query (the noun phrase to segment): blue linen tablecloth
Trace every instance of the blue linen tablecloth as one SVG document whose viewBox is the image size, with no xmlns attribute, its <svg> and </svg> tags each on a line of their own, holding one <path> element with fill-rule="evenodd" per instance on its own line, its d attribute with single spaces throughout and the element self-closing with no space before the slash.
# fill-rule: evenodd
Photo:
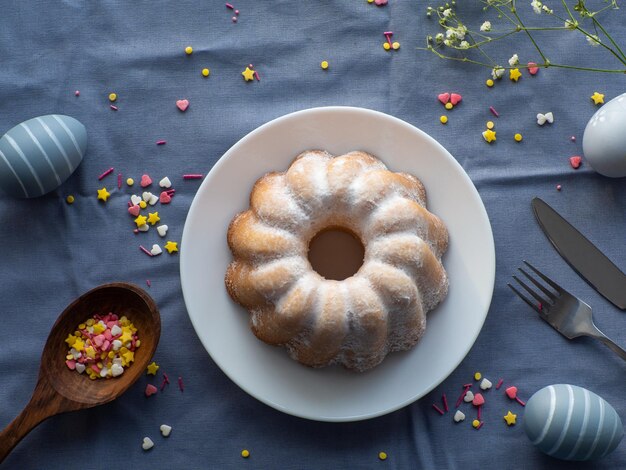
<svg viewBox="0 0 626 470">
<path fill-rule="evenodd" d="M 538 195 L 553 205 L 623 268 L 626 264 L 623 236 L 626 228 L 626 200 L 622 181 L 599 176 L 585 162 L 577 172 L 569 166 L 568 156 L 582 154 L 582 130 L 596 108 L 589 97 L 597 90 L 609 99 L 625 91 L 623 75 L 548 69 L 514 83 L 505 78 L 491 90 L 484 85 L 489 69 L 440 59 L 422 49 L 425 35 L 437 33 L 436 20 L 426 18 L 424 2 L 391 1 L 382 8 L 363 0 L 310 2 L 237 0 L 232 4 L 241 11 L 237 24 L 223 2 L 140 0 L 129 2 L 102 0 L 97 2 L 25 0 L 3 4 L 0 19 L 0 134 L 30 117 L 52 113 L 71 115 L 86 124 L 89 137 L 88 152 L 76 173 L 56 191 L 35 200 L 0 199 L 0 427 L 6 426 L 26 403 L 36 381 L 41 350 L 54 319 L 73 298 L 99 284 L 121 280 L 144 286 L 160 306 L 164 329 L 155 359 L 173 383 L 156 397 L 144 398 L 145 385 L 161 381 L 144 376 L 123 396 L 109 405 L 49 418 L 25 438 L 1 466 L 8 469 L 201 468 L 315 469 L 346 468 L 612 468 L 626 468 L 625 444 L 604 460 L 587 465 L 558 462 L 538 452 L 522 432 L 523 410 L 494 393 L 481 430 L 453 423 L 450 414 L 440 417 L 431 407 L 445 392 L 452 402 L 477 370 L 495 382 L 501 377 L 518 386 L 522 399 L 549 383 L 574 383 L 602 395 L 625 419 L 624 362 L 600 343 L 584 339 L 570 343 L 545 324 L 505 286 L 522 259 L 532 260 L 568 289 L 592 304 L 598 326 L 622 345 L 626 345 L 626 317 L 592 289 L 567 266 L 540 231 L 531 214 L 530 199 Z M 125 211 L 128 189 L 117 190 L 116 173 L 138 178 L 144 173 L 171 177 L 177 191 L 172 203 L 159 210 L 169 228 L 168 239 L 180 241 L 186 215 L 200 181 L 181 181 L 182 173 L 206 173 L 229 147 L 260 124 L 293 111 L 324 105 L 360 106 L 391 114 L 429 133 L 451 152 L 472 179 L 485 204 L 494 232 L 497 264 L 493 301 L 484 326 L 472 350 L 449 378 L 418 402 L 385 416 L 362 422 L 337 424 L 308 421 L 278 412 L 241 391 L 211 360 L 198 339 L 187 316 L 180 286 L 178 255 L 144 256 Z M 617 67 L 610 54 L 589 46 L 578 33 L 539 34 L 551 61 Z M 539 57 L 521 33 L 492 52 L 503 65 L 514 52 L 525 62 Z M 450 112 L 447 126 L 438 123 L 444 110 L 436 95 L 450 91 L 463 94 L 463 103 Z M 604 24 L 623 45 L 626 41 L 623 10 L 603 16 Z M 459 10 L 475 30 L 486 18 L 479 2 L 463 2 Z M 496 143 L 488 146 L 481 137 L 491 106 L 499 111 Z M 386 51 L 381 47 L 388 29 L 401 44 L 399 51 Z M 246 84 L 240 74 L 252 62 L 262 80 Z M 534 122 L 536 113 L 554 112 L 555 123 L 541 127 Z M 507 428 L 501 416 L 509 408 L 518 413 L 518 425 Z M 96 190 L 106 184 L 113 194 L 105 205 L 96 200 Z M 140 449 L 143 436 L 151 436 L 157 445 L 148 453 Z M 157 433 L 162 422 L 174 427 L 167 441 Z M 109 108 L 108 93 L 118 93 L 117 113 Z M 181 97 L 192 103 L 184 114 L 174 106 Z M 116 171 L 100 183 L 97 177 L 110 166 Z M 525 137 L 518 145 L 511 136 L 518 131 Z M 175 380 L 183 377 L 185 391 L 180 393 Z M 239 454 L 244 447 L 252 453 L 246 461 Z M 64 202 L 70 193 L 77 199 L 72 206 Z M 331 63 L 327 72 L 320 69 L 322 59 Z M 378 460 L 379 450 L 389 454 L 385 462 Z M 194 46 L 191 57 L 183 53 L 186 45 Z M 206 66 L 212 71 L 208 79 L 200 75 Z M 518 8 L 530 13 L 529 1 Z"/>
</svg>

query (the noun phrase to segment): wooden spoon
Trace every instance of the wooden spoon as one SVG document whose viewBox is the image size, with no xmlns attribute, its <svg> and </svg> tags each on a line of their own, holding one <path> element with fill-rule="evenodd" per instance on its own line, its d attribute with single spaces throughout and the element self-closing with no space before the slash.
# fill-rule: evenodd
<svg viewBox="0 0 626 470">
<path fill-rule="evenodd" d="M 125 392 L 144 372 L 154 353 L 160 337 L 161 326 L 160 317 L 157 306 L 148 294 L 138 287 L 131 284 L 119 282 L 102 285 L 87 292 L 66 307 L 53 326 L 44 347 L 37 383 L 30 401 L 24 409 L 0 434 L 0 464 L 24 436 L 45 419 L 60 413 L 92 407 L 110 402 Z M 120 316 L 124 315 L 136 326 L 141 345 L 135 351 L 134 362 L 126 368 L 123 374 L 115 378 L 91 380 L 88 375 L 69 370 L 65 363 L 68 346 L 65 342 L 66 337 L 75 331 L 77 326 L 97 314 L 108 314 L 110 311 Z"/>
</svg>

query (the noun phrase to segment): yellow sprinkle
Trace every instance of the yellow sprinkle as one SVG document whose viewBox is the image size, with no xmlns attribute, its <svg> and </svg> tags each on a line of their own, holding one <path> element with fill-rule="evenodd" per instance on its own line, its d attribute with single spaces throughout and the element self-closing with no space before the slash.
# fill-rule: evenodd
<svg viewBox="0 0 626 470">
<path fill-rule="evenodd" d="M 386 50 L 390 50 L 391 46 L 388 42 L 384 42 L 386 43 L 383 43 L 383 48 Z"/>
<path fill-rule="evenodd" d="M 126 183 L 128 186 L 132 186 L 134 183 L 134 179 L 132 178 L 127 178 Z"/>
<path fill-rule="evenodd" d="M 117 97 L 116 93 L 110 93 L 108 97 L 109 101 L 114 102 L 116 101 Z"/>
<path fill-rule="evenodd" d="M 326 60 L 322 61 L 320 65 L 323 70 L 324 70 L 328 69 L 329 65 L 328 61 L 324 61 Z"/>
<path fill-rule="evenodd" d="M 241 456 L 244 458 L 248 458 L 250 456 L 250 452 L 246 449 L 243 449 L 241 452 Z"/>
<path fill-rule="evenodd" d="M 480 425 L 480 421 L 476 419 L 474 421 L 473 419 L 472 425 L 474 428 L 478 428 Z"/>
<path fill-rule="evenodd" d="M 373 3 L 375 1 L 373 0 L 367 0 L 369 4 L 370 3 Z"/>
<path fill-rule="evenodd" d="M 440 118 L 440 122 L 443 124 L 446 124 L 448 121 L 448 117 L 444 115 L 443 114 Z"/>
<path fill-rule="evenodd" d="M 66 198 L 66 200 L 67 204 L 71 204 L 74 203 L 75 199 L 73 195 L 68 195 Z"/>
<path fill-rule="evenodd" d="M 201 72 L 204 77 L 208 77 L 210 74 L 210 70 L 207 68 L 202 69 L 202 72 Z"/>
<path fill-rule="evenodd" d="M 446 110 L 451 110 L 454 106 L 451 102 L 447 102 L 444 106 Z"/>
<path fill-rule="evenodd" d="M 379 451 L 378 458 L 381 460 L 385 460 L 387 459 L 387 455 L 386 453 L 381 451 L 380 453 Z"/>
<path fill-rule="evenodd" d="M 185 53 L 188 55 L 191 55 L 193 51 L 193 48 L 191 46 L 187 46 L 185 49 Z"/>
<path fill-rule="evenodd" d="M 66 354 L 66 359 L 70 360 L 75 358 L 74 357 L 72 354 L 68 354 L 67 356 Z"/>
<path fill-rule="evenodd" d="M 489 129 L 493 129 L 495 125 L 493 122 L 494 121 L 489 121 L 486 123 L 486 127 Z"/>
<path fill-rule="evenodd" d="M 495 82 L 491 79 L 487 79 L 489 80 L 486 80 L 485 85 L 489 87 L 493 87 L 494 83 Z"/>
<path fill-rule="evenodd" d="M 115 356 L 115 352 L 113 351 L 109 351 L 108 356 L 107 354 L 108 358 L 113 359 Z"/>
<path fill-rule="evenodd" d="M 141 209 L 145 209 L 147 206 L 147 205 L 146 201 L 142 201 L 144 200 L 140 201 L 139 205 Z"/>
<path fill-rule="evenodd" d="M 85 329 L 86 325 L 83 323 L 82 323 L 78 325 L 78 329 L 80 330 Z"/>
<path fill-rule="evenodd" d="M 474 375 L 474 379 L 477 381 L 481 379 L 482 378 L 482 374 L 480 372 L 476 372 Z"/>
<path fill-rule="evenodd" d="M 523 138 L 523 137 L 520 133 L 516 133 L 514 136 L 514 140 L 517 142 L 521 142 Z"/>
<path fill-rule="evenodd" d="M 398 50 L 400 47 L 400 43 L 396 41 L 397 42 L 393 42 L 392 46 L 394 50 Z"/>
<path fill-rule="evenodd" d="M 86 321 L 86 325 L 88 326 L 92 326 L 94 324 L 94 320 L 93 319 L 89 319 Z"/>
</svg>

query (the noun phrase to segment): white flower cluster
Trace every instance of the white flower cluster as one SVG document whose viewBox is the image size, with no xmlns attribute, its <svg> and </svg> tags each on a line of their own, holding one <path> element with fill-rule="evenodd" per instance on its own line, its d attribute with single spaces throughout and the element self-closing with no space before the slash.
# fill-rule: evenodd
<svg viewBox="0 0 626 470">
<path fill-rule="evenodd" d="M 490 21 L 484 21 L 480 28 L 480 31 L 484 32 L 488 32 L 491 31 L 492 26 Z"/>
<path fill-rule="evenodd" d="M 493 68 L 491 73 L 493 80 L 502 78 L 505 72 L 505 70 L 504 68 L 500 66 L 497 66 Z"/>
</svg>

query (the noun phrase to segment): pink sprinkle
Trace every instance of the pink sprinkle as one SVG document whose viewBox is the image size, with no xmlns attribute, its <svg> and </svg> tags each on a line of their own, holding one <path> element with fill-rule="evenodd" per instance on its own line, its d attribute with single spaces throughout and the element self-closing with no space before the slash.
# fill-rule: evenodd
<svg viewBox="0 0 626 470">
<path fill-rule="evenodd" d="M 133 233 L 138 234 L 139 232 L 139 230 L 138 229 L 134 229 L 133 232 Z"/>
<path fill-rule="evenodd" d="M 178 379 L 178 384 L 181 391 L 182 392 L 184 392 L 184 386 L 183 382 L 182 377 L 179 376 Z"/>
<path fill-rule="evenodd" d="M 483 406 L 478 406 L 477 409 L 477 418 L 480 422 L 481 418 L 481 417 L 482 411 L 481 413 L 482 407 Z"/>
<path fill-rule="evenodd" d="M 237 17 L 235 16 L 232 17 L 232 22 L 235 23 L 237 22 Z"/>
<path fill-rule="evenodd" d="M 467 384 L 465 385 L 464 386 L 464 390 L 462 394 L 459 397 L 455 405 L 456 408 L 458 408 L 462 402 L 465 396 L 470 389 L 471 388 L 471 384 Z"/>
<path fill-rule="evenodd" d="M 576 138 L 573 134 L 570 138 L 571 141 L 574 142 L 576 141 Z"/>
<path fill-rule="evenodd" d="M 260 81 L 260 79 L 259 75 L 257 71 L 256 72 L 255 70 L 254 75 L 257 81 Z"/>
<path fill-rule="evenodd" d="M 147 255 L 151 257 L 153 256 L 151 252 L 141 245 L 139 247 L 141 251 L 142 251 L 147 254 Z M 135 232 L 138 233 L 138 232 L 139 231 Z M 135 230 L 137 230 L 136 228 Z"/>
<path fill-rule="evenodd" d="M 226 3 L 225 6 L 230 9 L 234 9 L 233 5 L 229 4 L 231 3 Z"/>
<path fill-rule="evenodd" d="M 164 140 L 158 140 L 156 143 L 156 145 L 165 145 L 166 143 L 166 141 Z"/>
<path fill-rule="evenodd" d="M 100 180 L 101 180 L 105 177 L 110 174 L 114 171 L 114 168 L 112 167 L 110 168 L 101 174 L 98 178 Z"/>
<path fill-rule="evenodd" d="M 515 397 L 515 399 L 521 406 L 525 406 L 525 402 L 519 399 L 519 397 Z"/>
<path fill-rule="evenodd" d="M 573 156 L 569 158 L 570 164 L 571 165 L 573 169 L 578 169 L 580 166 L 582 162 L 582 157 L 580 156 Z"/>
<path fill-rule="evenodd" d="M 497 117 L 499 117 L 499 114 L 492 105 L 491 107 L 490 105 L 489 109 L 492 114 Z"/>
<path fill-rule="evenodd" d="M 235 11 L 236 16 L 237 14 L 238 16 L 240 12 L 237 8 Z"/>
<path fill-rule="evenodd" d="M 122 174 L 120 173 L 118 173 L 118 189 L 121 189 L 122 185 Z"/>
<path fill-rule="evenodd" d="M 248 66 L 251 70 L 252 69 L 254 68 L 253 64 L 249 63 L 251 64 L 248 64 Z"/>
<path fill-rule="evenodd" d="M 561 191 L 562 187 L 561 184 L 557 184 L 556 189 L 558 190 L 556 191 Z"/>
<path fill-rule="evenodd" d="M 436 404 L 432 404 L 432 407 L 441 415 L 445 414 L 444 413 L 444 411 L 439 408 Z"/>
<path fill-rule="evenodd" d="M 175 189 L 172 188 L 172 189 L 165 190 L 164 192 L 171 196 L 172 195 L 175 193 Z"/>
<path fill-rule="evenodd" d="M 446 410 L 446 413 L 449 409 L 446 396 L 445 393 L 442 396 L 442 400 L 445 412 Z"/>
<path fill-rule="evenodd" d="M 75 95 L 76 97 L 80 96 L 80 91 L 78 90 L 75 91 Z"/>
<path fill-rule="evenodd" d="M 502 385 L 503 384 L 503 380 L 501 377 L 497 384 L 495 388 L 498 390 Z"/>
<path fill-rule="evenodd" d="M 76 361 L 74 360 L 66 360 L 66 364 L 69 369 L 71 370 L 75 370 L 76 366 Z"/>
<path fill-rule="evenodd" d="M 383 33 L 386 36 L 392 36 L 393 34 L 393 32 L 391 31 L 387 31 Z"/>
<path fill-rule="evenodd" d="M 148 397 L 156 393 L 157 392 L 157 388 L 153 385 L 151 384 L 147 384 L 146 388 L 144 394 L 145 392 L 146 397 Z"/>
<path fill-rule="evenodd" d="M 148 278 L 148 280 L 146 280 L 146 283 L 148 287 L 151 287 L 151 282 Z"/>
<path fill-rule="evenodd" d="M 190 179 L 202 179 L 204 175 L 200 174 L 185 174 L 184 176 L 183 174 L 183 179 L 187 180 Z"/>
<path fill-rule="evenodd" d="M 110 108 L 115 111 L 119 110 L 118 109 L 118 107 L 114 105 L 110 105 Z"/>
<path fill-rule="evenodd" d="M 481 428 L 483 426 L 484 422 L 481 421 L 477 427 L 476 428 L 477 430 Z"/>
<path fill-rule="evenodd" d="M 165 382 L 168 384 L 170 384 L 170 382 L 168 377 L 166 373 L 163 373 L 163 377 Z"/>
</svg>

